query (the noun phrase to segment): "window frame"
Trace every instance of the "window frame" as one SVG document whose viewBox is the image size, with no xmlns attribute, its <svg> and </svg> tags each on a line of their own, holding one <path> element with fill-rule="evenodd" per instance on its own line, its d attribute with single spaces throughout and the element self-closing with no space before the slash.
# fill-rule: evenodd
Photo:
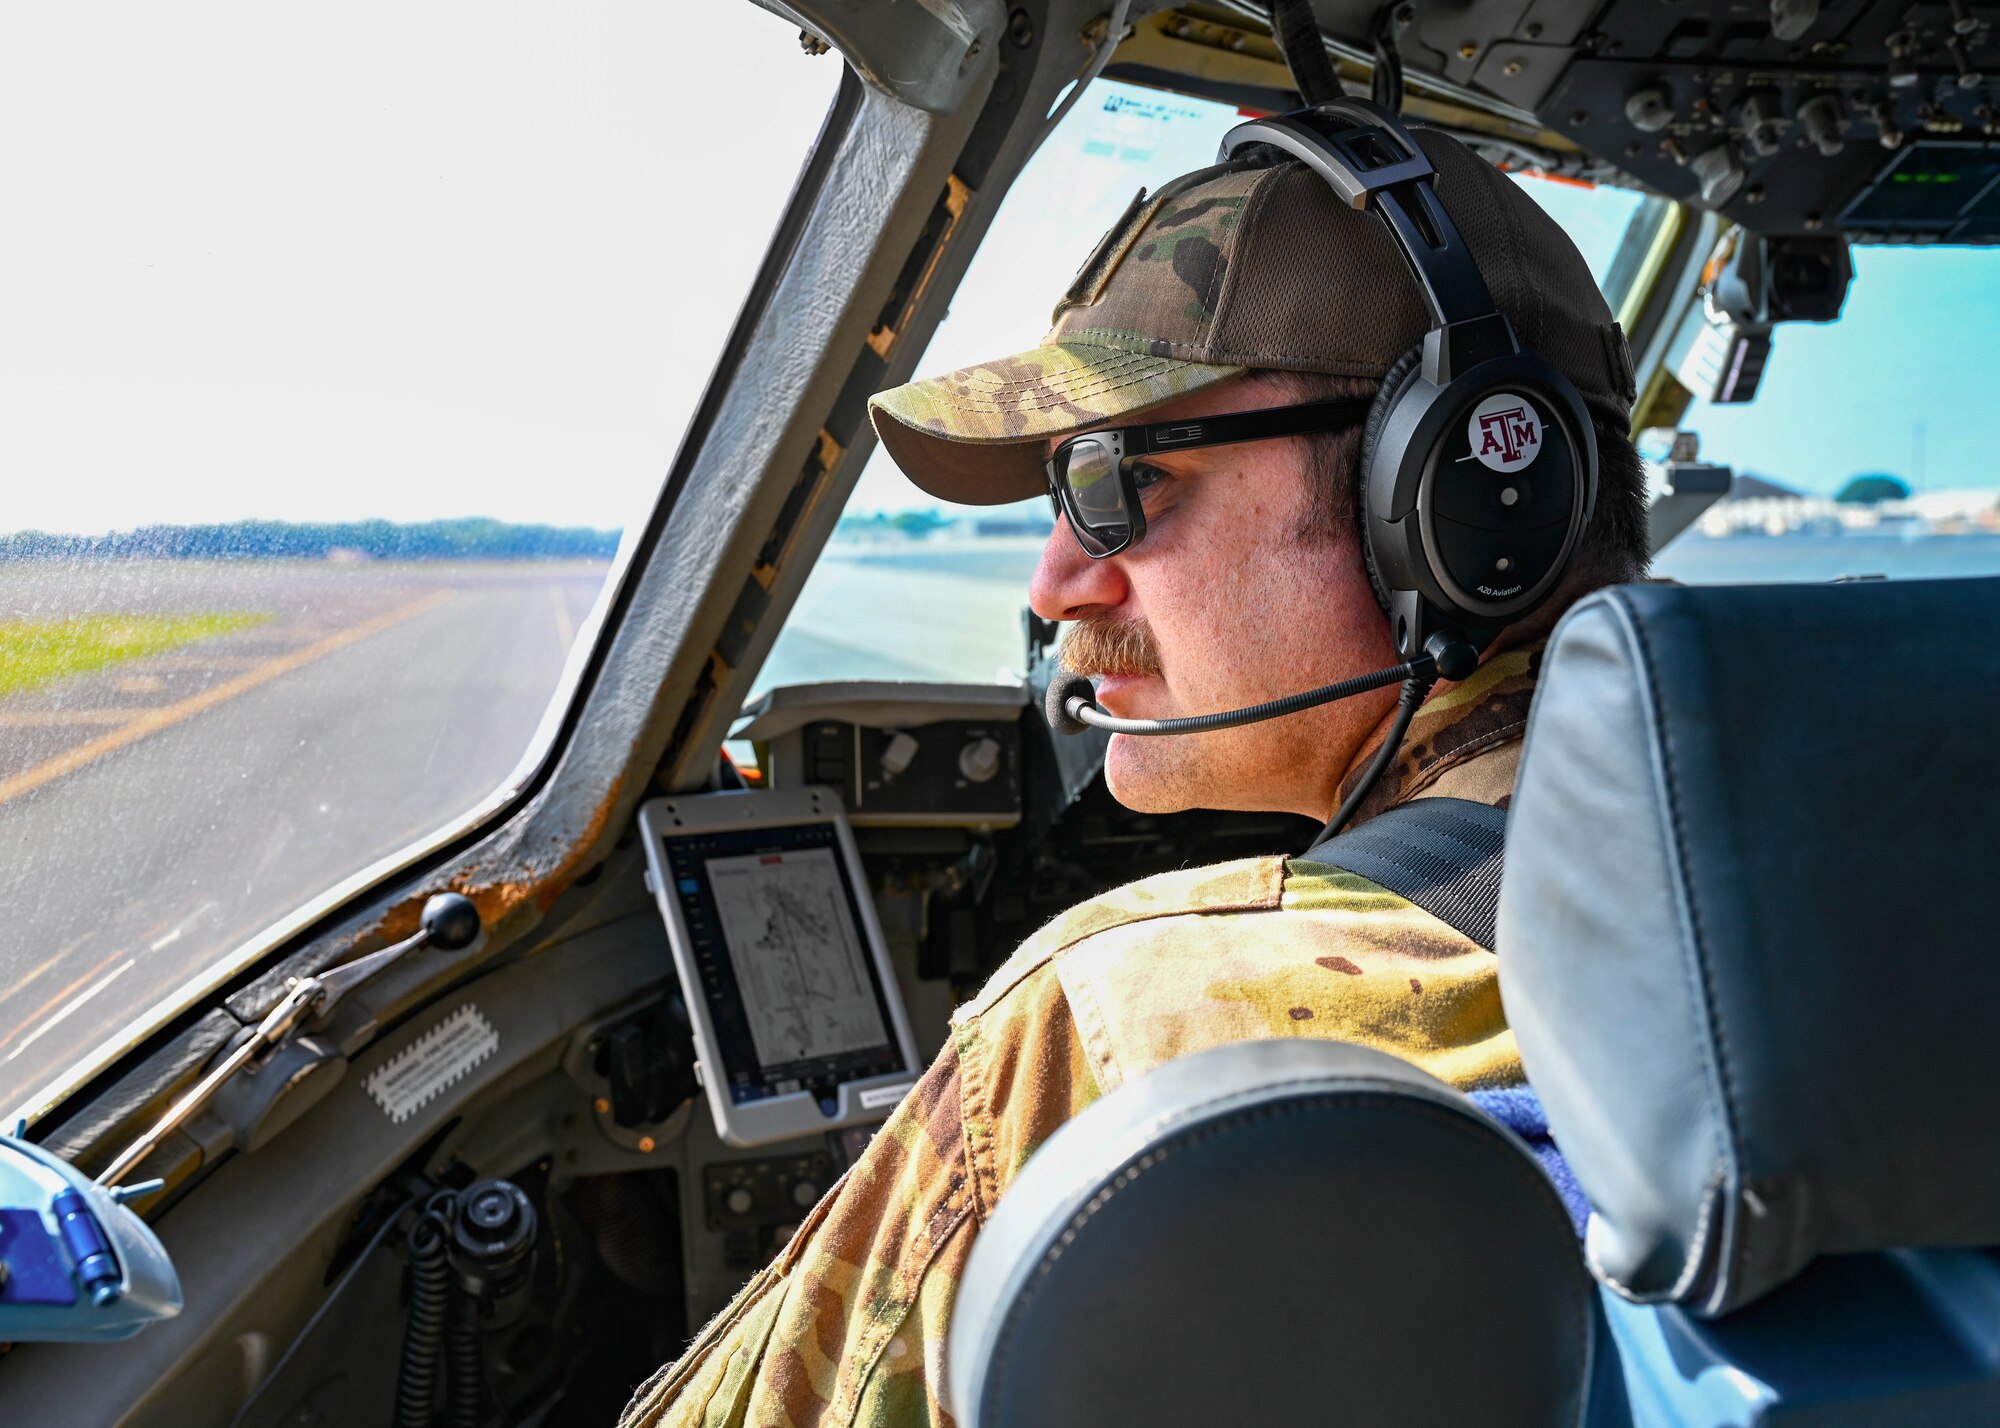
<svg viewBox="0 0 2000 1428">
<path fill-rule="evenodd" d="M 825 30 L 848 62 L 838 94 L 642 531 L 619 561 L 565 708 L 549 715 L 549 745 L 504 801 L 324 894 L 130 1021 L 19 1108 L 48 1147 L 73 1158 L 140 1129 L 225 1040 L 273 1006 L 287 983 L 392 940 L 429 892 L 447 886 L 511 899 L 478 960 L 521 941 L 577 876 L 605 861 L 646 792 L 706 785 L 738 708 L 873 447 L 865 396 L 909 378 L 1011 181 L 1112 51 L 1062 45 L 976 46 L 945 83 L 933 68 L 906 85 L 886 78 L 934 38 L 908 24 Z M 420 971 L 395 968 L 368 991 L 371 1033 L 435 995 Z M 941 236 L 933 222 L 941 193 L 955 202 L 955 220 Z M 725 663 L 716 650 L 730 627 L 748 628 Z M 820 462 L 817 492 L 799 477 Z M 842 300 L 823 301 L 830 276 Z"/>
<path fill-rule="evenodd" d="M 636 588 L 674 515 L 696 456 L 714 429 L 726 393 L 740 371 L 781 273 L 793 257 L 860 109 L 864 87 L 852 70 L 844 67 L 833 99 L 807 152 L 769 245 L 679 443 L 676 455 L 642 526 L 623 540 L 527 749 L 499 787 L 469 810 L 340 880 L 230 948 L 73 1060 L 66 1072 L 3 1112 L 7 1123 L 63 1127 L 77 1107 L 136 1076 L 142 1081 L 215 1049 L 212 1027 L 219 1013 L 230 1024 L 253 1024 L 282 992 L 284 980 L 318 971 L 361 949 L 369 934 L 355 925 L 395 889 L 425 880 L 473 853 L 549 793 L 565 755 L 570 752 L 625 621 L 634 611 Z M 136 1058 L 140 1065 L 119 1078 Z"/>
</svg>

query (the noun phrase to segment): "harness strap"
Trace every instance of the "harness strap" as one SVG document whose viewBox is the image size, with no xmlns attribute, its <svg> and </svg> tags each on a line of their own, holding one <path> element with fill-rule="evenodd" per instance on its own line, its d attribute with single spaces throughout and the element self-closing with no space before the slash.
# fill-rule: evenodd
<svg viewBox="0 0 2000 1428">
<path fill-rule="evenodd" d="M 1494 948 L 1496 915 L 1503 865 L 1506 813 L 1502 809 L 1453 797 L 1414 798 L 1308 849 L 1302 860 L 1331 866 L 1373 881 L 1447 924 L 1487 951 Z"/>
</svg>

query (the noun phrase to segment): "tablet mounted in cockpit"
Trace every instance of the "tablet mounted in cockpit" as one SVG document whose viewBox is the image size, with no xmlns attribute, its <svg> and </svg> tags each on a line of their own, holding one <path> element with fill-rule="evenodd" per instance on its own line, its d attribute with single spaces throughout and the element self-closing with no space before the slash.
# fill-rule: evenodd
<svg viewBox="0 0 2000 1428">
<path fill-rule="evenodd" d="M 921 1069 L 860 861 L 841 803 L 829 789 L 804 788 L 697 794 L 651 800 L 638 812 L 651 877 L 689 1009 L 706 1094 L 719 1134 L 732 1145 L 753 1146 L 883 1118 L 905 1093 Z"/>
</svg>

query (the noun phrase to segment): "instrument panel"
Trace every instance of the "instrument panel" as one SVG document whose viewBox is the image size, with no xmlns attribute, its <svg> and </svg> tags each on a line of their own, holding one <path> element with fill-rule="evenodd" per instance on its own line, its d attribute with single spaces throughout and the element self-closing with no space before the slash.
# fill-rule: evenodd
<svg viewBox="0 0 2000 1428">
<path fill-rule="evenodd" d="M 734 737 L 754 742 L 768 788 L 826 786 L 838 792 L 853 827 L 1013 827 L 1022 817 L 1021 715 L 1029 700 L 1025 686 L 936 684 L 894 681 L 843 681 L 779 688 L 752 705 Z"/>
</svg>

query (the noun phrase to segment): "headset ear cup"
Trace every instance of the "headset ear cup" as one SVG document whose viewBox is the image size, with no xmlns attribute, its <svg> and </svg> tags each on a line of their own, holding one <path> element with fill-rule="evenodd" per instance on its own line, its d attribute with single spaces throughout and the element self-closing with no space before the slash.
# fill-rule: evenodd
<svg viewBox="0 0 2000 1428">
<path fill-rule="evenodd" d="M 1364 562 L 1376 599 L 1387 614 L 1390 604 L 1389 594 L 1380 575 L 1367 513 L 1368 501 L 1367 483 L 1374 464 L 1375 451 L 1390 413 L 1421 367 L 1422 349 L 1420 345 L 1412 348 L 1394 362 L 1384 375 L 1363 426 L 1358 458 L 1355 514 Z"/>
</svg>

